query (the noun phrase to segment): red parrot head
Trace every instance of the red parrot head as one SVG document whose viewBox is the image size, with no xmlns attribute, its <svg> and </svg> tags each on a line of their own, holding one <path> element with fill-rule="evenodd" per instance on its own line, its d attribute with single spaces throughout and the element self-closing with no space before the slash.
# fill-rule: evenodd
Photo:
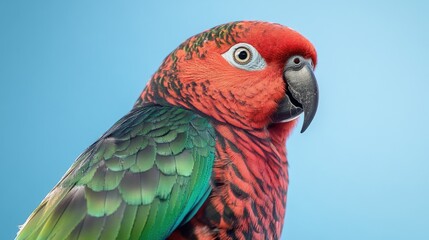
<svg viewBox="0 0 429 240">
<path fill-rule="evenodd" d="M 160 68 L 154 75 L 141 96 L 140 102 L 175 105 L 194 110 L 215 120 L 246 129 L 263 128 L 275 123 L 294 121 L 300 114 L 304 112 L 304 121 L 302 132 L 308 127 L 316 112 L 318 101 L 318 88 L 313 72 L 317 59 L 315 48 L 309 41 L 297 32 L 287 27 L 277 24 L 255 21 L 239 21 L 218 26 L 192 37 L 183 43 L 166 58 Z"/>
</svg>

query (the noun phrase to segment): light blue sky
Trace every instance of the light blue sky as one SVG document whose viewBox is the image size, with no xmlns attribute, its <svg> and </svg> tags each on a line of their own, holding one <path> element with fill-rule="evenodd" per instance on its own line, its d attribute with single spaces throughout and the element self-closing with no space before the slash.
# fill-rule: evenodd
<svg viewBox="0 0 429 240">
<path fill-rule="evenodd" d="M 290 167 L 290 187 L 283 239 L 293 240 L 320 239 L 334 240 L 350 239 L 429 239 L 429 110 L 427 97 L 429 90 L 428 67 L 429 43 L 429 6 L 423 1 L 241 1 L 153 1 L 149 3 L 131 1 L 111 3 L 104 1 L 43 1 L 5 1 L 0 1 L 0 54 L 1 158 L 0 239 L 12 239 L 20 225 L 61 177 L 79 154 L 130 109 L 147 81 L 166 55 L 185 39 L 215 25 L 241 19 L 272 21 L 287 25 L 299 31 L 312 41 L 318 50 L 319 62 L 316 72 L 320 89 L 320 101 L 319 110 L 310 128 L 303 135 L 296 129 L 288 143 Z"/>
</svg>

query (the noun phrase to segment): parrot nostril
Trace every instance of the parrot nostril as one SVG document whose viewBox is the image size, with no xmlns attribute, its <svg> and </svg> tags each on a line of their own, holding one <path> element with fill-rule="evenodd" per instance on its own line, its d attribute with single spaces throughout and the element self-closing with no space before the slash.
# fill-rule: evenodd
<svg viewBox="0 0 429 240">
<path fill-rule="evenodd" d="M 299 64 L 300 63 L 300 59 L 297 57 L 295 58 L 293 59 L 295 60 L 293 60 L 295 64 Z"/>
</svg>

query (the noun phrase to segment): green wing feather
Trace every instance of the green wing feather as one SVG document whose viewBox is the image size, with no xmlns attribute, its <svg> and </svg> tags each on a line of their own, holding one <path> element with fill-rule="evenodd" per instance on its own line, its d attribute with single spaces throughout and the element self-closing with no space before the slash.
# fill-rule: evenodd
<svg viewBox="0 0 429 240">
<path fill-rule="evenodd" d="M 205 200 L 211 188 L 209 183 L 213 167 L 215 138 L 214 130 L 207 120 L 190 111 L 175 107 L 151 105 L 136 108 L 120 120 L 105 134 L 79 157 L 65 175 L 28 219 L 21 229 L 16 239 L 165 239 L 177 227 L 190 219 Z"/>
</svg>

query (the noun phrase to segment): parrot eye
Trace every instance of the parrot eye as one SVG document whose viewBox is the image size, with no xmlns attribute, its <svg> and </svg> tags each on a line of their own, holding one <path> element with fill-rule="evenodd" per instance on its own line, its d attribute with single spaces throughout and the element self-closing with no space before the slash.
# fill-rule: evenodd
<svg viewBox="0 0 429 240">
<path fill-rule="evenodd" d="M 252 54 L 247 48 L 243 47 L 238 47 L 234 52 L 234 61 L 239 64 L 244 65 L 248 63 L 249 63 L 252 58 Z"/>
<path fill-rule="evenodd" d="M 221 55 L 233 66 L 244 70 L 253 71 L 260 70 L 266 67 L 266 62 L 258 52 L 252 45 L 245 43 L 238 43 L 230 48 L 229 50 Z"/>
</svg>

